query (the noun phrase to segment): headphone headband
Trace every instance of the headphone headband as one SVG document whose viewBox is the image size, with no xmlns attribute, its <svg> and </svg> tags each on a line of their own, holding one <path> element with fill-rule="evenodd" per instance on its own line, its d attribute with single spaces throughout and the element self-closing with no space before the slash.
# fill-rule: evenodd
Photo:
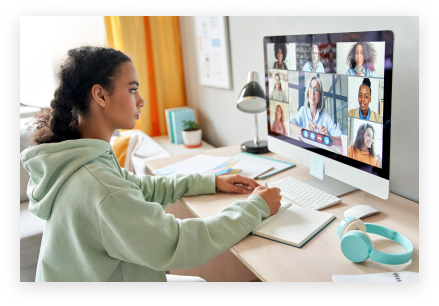
<svg viewBox="0 0 439 306">
<path fill-rule="evenodd" d="M 403 235 L 391 229 L 378 225 L 369 223 L 365 223 L 366 227 L 366 232 L 379 235 L 394 241 L 402 245 L 407 251 L 407 252 L 395 254 L 393 253 L 387 253 L 375 250 L 372 250 L 370 257 L 371 260 L 377 262 L 386 264 L 390 264 L 394 265 L 406 263 L 406 262 L 410 261 L 413 251 L 413 246 L 409 240 Z"/>
</svg>

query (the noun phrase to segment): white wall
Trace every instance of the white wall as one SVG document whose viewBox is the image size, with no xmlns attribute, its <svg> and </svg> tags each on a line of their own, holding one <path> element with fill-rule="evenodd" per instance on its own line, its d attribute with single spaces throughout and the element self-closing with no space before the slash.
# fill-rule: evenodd
<svg viewBox="0 0 439 306">
<path fill-rule="evenodd" d="M 263 36 L 357 31 L 390 30 L 395 34 L 393 81 L 390 187 L 391 191 L 413 200 L 419 201 L 419 48 L 419 17 L 228 17 L 233 86 L 233 90 L 226 90 L 200 86 L 197 75 L 195 45 L 192 17 L 180 17 L 180 27 L 186 91 L 189 106 L 195 109 L 202 127 L 204 140 L 216 146 L 236 145 L 255 138 L 254 116 L 240 112 L 236 107 L 236 101 L 240 91 L 245 84 L 248 71 L 257 71 L 263 81 L 264 71 Z M 258 115 L 260 138 L 267 139 L 267 128 L 264 112 Z M 407 145 L 406 139 L 411 139 L 411 144 Z"/>
<path fill-rule="evenodd" d="M 57 86 L 55 75 L 60 64 L 67 56 L 67 51 L 72 48 L 78 47 L 84 45 L 101 46 L 105 46 L 105 31 L 104 18 L 101 16 L 22 16 L 20 19 L 20 102 L 30 105 L 44 107 L 48 107 L 53 97 L 54 92 Z"/>
</svg>

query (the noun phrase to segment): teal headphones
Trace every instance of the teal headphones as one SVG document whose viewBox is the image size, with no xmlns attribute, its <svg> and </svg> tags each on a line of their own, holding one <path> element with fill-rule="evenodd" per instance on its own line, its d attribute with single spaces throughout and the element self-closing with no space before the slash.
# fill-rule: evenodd
<svg viewBox="0 0 439 306">
<path fill-rule="evenodd" d="M 369 259 L 375 262 L 386 264 L 395 265 L 407 263 L 411 259 L 413 251 L 413 246 L 407 238 L 401 234 L 391 229 L 382 226 L 369 223 L 365 223 L 361 220 L 353 217 L 345 218 L 338 227 L 337 234 L 341 240 L 341 249 L 346 258 L 354 262 L 361 262 Z M 376 234 L 397 242 L 403 246 L 408 251 L 406 252 L 397 254 L 381 252 L 373 249 L 372 241 L 366 233 Z"/>
</svg>

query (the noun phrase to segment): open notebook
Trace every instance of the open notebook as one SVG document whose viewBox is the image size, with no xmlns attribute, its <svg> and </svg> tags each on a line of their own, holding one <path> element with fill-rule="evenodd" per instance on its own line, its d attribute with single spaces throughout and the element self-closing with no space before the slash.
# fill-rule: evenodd
<svg viewBox="0 0 439 306">
<path fill-rule="evenodd" d="M 282 204 L 277 214 L 274 215 L 264 220 L 257 228 L 252 231 L 252 234 L 258 236 L 300 248 L 302 247 L 316 235 L 325 227 L 336 218 L 335 215 L 325 212 L 317 211 L 305 208 L 289 203 L 280 203 Z"/>
</svg>

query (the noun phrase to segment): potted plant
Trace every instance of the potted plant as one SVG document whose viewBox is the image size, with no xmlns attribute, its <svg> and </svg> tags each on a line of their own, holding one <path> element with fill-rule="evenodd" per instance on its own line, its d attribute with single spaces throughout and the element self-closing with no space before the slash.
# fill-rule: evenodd
<svg viewBox="0 0 439 306">
<path fill-rule="evenodd" d="M 199 129 L 199 124 L 191 120 L 183 120 L 183 127 L 182 136 L 183 138 L 184 146 L 188 148 L 194 148 L 199 147 L 202 145 L 201 140 L 202 133 L 200 127 Z"/>
</svg>

